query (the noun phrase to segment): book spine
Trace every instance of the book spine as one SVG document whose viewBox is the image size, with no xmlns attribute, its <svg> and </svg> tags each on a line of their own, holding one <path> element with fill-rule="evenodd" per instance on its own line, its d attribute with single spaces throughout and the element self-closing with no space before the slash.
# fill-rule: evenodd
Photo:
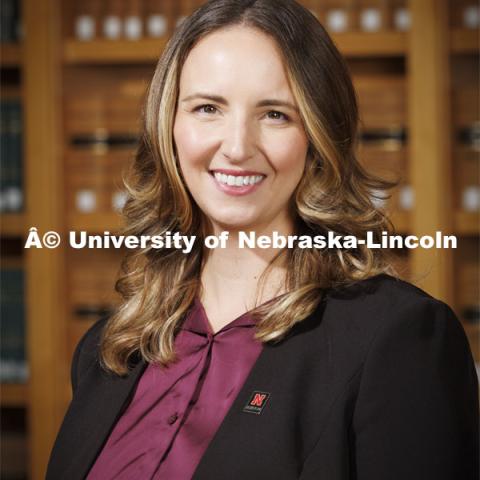
<svg viewBox="0 0 480 480">
<path fill-rule="evenodd" d="M 24 300 L 24 275 L 22 269 L 12 269 L 2 268 L 0 271 L 0 283 L 2 286 L 2 294 L 0 300 L 0 310 L 2 321 L 0 324 L 0 357 L 1 361 L 0 374 L 0 381 L 5 382 L 25 382 L 27 379 L 27 369 L 25 351 L 25 323 Z"/>
<path fill-rule="evenodd" d="M 143 15 L 143 2 L 140 0 L 127 0 L 125 8 L 124 31 L 124 38 L 131 40 L 137 40 L 141 38 L 144 34 Z"/>
<path fill-rule="evenodd" d="M 5 100 L 0 100 L 0 212 L 5 212 L 6 210 L 5 194 L 7 169 L 6 167 L 7 155 L 7 141 L 6 122 L 7 110 L 8 112 L 7 104 Z"/>
<path fill-rule="evenodd" d="M 153 38 L 166 38 L 173 32 L 175 11 L 174 6 L 174 0 L 144 0 L 144 10 L 145 36 Z"/>
<path fill-rule="evenodd" d="M 103 13 L 102 20 L 102 33 L 104 38 L 111 40 L 119 40 L 123 35 L 123 24 L 125 12 L 125 0 L 109 0 L 106 4 L 106 9 Z"/>
</svg>

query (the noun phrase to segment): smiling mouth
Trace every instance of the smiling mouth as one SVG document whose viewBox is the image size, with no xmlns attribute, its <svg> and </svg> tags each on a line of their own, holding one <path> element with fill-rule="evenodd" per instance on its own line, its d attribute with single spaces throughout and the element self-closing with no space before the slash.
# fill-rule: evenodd
<svg viewBox="0 0 480 480">
<path fill-rule="evenodd" d="M 261 174 L 255 175 L 237 175 L 227 174 L 216 171 L 212 171 L 211 173 L 220 184 L 237 187 L 247 186 L 251 185 L 255 185 L 261 182 L 266 176 Z"/>
</svg>

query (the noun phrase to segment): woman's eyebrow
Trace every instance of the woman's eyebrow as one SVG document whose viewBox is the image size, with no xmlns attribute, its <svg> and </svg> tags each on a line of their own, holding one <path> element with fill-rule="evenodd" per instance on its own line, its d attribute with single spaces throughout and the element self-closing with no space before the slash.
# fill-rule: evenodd
<svg viewBox="0 0 480 480">
<path fill-rule="evenodd" d="M 181 102 L 186 102 L 195 99 L 204 99 L 212 101 L 223 105 L 227 105 L 228 101 L 224 97 L 205 93 L 196 93 L 186 97 L 181 100 Z M 289 102 L 281 100 L 275 99 L 265 99 L 260 101 L 256 105 L 256 107 L 275 106 L 282 106 L 290 109 L 298 113 L 298 108 L 293 104 Z"/>
</svg>

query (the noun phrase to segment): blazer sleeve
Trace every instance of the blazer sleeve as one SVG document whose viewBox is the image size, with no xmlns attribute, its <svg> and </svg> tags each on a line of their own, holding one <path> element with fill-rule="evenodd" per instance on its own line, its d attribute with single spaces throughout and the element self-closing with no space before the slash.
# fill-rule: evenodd
<svg viewBox="0 0 480 480">
<path fill-rule="evenodd" d="M 372 342 L 365 360 L 352 419 L 353 450 L 352 455 L 357 480 L 402 480 L 406 479 L 465 480 L 478 480 L 479 476 L 479 426 L 478 381 L 472 356 L 464 330 L 456 316 L 446 304 L 432 298 L 423 298 L 393 314 L 379 330 Z"/>
</svg>

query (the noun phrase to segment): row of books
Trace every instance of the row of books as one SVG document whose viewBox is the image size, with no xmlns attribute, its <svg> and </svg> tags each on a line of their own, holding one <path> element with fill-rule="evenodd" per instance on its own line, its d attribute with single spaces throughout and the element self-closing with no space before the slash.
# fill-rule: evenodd
<svg viewBox="0 0 480 480">
<path fill-rule="evenodd" d="M 127 168 L 134 155 L 136 143 L 129 134 L 108 136 L 103 132 L 102 140 L 95 136 L 76 135 L 70 136 L 70 145 L 66 157 L 66 185 L 67 207 L 70 211 L 86 213 L 119 211 L 125 203 L 126 195 L 123 189 L 122 174 Z M 400 189 L 393 197 L 390 203 L 377 201 L 379 207 L 407 210 L 413 209 L 413 193 L 406 176 L 406 132 L 402 129 L 386 129 L 382 130 L 362 131 L 359 158 L 368 170 L 384 178 L 402 182 Z"/>
<path fill-rule="evenodd" d="M 123 38 L 134 40 L 144 37 L 167 37 L 184 19 L 205 2 L 201 0 L 112 0 L 105 2 L 101 0 L 89 0 L 78 3 L 72 11 L 73 35 L 80 40 L 86 41 L 98 38 L 118 39 Z M 315 14 L 331 32 L 342 32 L 352 30 L 359 30 L 368 32 L 393 29 L 400 30 L 409 30 L 411 22 L 406 0 L 372 0 L 368 2 L 360 0 L 306 0 L 301 2 Z"/>
<path fill-rule="evenodd" d="M 184 19 L 205 2 L 201 0 L 112 0 L 105 2 L 101 0 L 90 0 L 78 3 L 73 13 L 73 34 L 80 40 L 91 40 L 95 38 L 102 38 L 114 39 L 125 38 L 133 40 L 145 37 L 167 37 Z M 332 33 L 351 31 L 359 31 L 372 32 L 386 30 L 407 31 L 412 24 L 407 0 L 303 0 L 301 3 L 311 11 L 324 25 Z M 480 12 L 478 4 L 472 0 L 451 2 L 452 25 L 470 29 L 480 28 Z"/>
<path fill-rule="evenodd" d="M 0 42 L 11 43 L 17 43 L 22 37 L 22 26 L 20 20 L 20 10 L 21 4 L 20 0 L 2 0 L 0 10 Z"/>
<path fill-rule="evenodd" d="M 134 143 L 139 129 L 139 119 L 142 101 L 146 85 L 140 81 L 129 81 L 128 77 L 118 80 L 114 77 L 109 81 L 103 78 L 101 87 L 98 77 L 85 77 L 85 82 L 93 83 L 96 79 L 95 91 L 88 91 L 88 96 L 82 87 L 66 97 L 64 115 L 67 131 L 72 135 L 78 136 L 77 143 L 91 143 L 95 141 L 100 145 L 106 141 L 103 137 L 108 137 L 108 142 L 118 144 L 123 142 Z M 371 142 L 385 138 L 390 144 L 403 143 L 406 139 L 405 127 L 408 123 L 408 89 L 406 76 L 400 73 L 357 73 L 353 71 L 353 80 L 358 97 L 361 123 L 362 129 L 367 132 L 380 132 L 364 136 L 362 140 Z M 452 89 L 452 114 L 456 140 L 466 147 L 478 149 L 480 144 L 480 121 L 478 105 L 479 98 L 477 82 L 466 79 Z M 118 132 L 123 138 L 111 137 Z M 126 138 L 127 133 L 131 138 Z"/>
<path fill-rule="evenodd" d="M 0 101 L 0 212 L 18 212 L 22 210 L 24 201 L 23 188 L 23 169 L 22 165 L 23 153 L 23 148 L 22 106 L 20 100 L 16 99 L 4 99 Z"/>
<path fill-rule="evenodd" d="M 128 134 L 124 141 L 119 141 L 122 137 L 117 135 L 114 142 L 110 143 L 107 136 L 100 145 L 96 140 L 91 143 L 84 139 L 80 142 L 72 140 L 72 147 L 68 152 L 66 160 L 66 184 L 67 206 L 69 210 L 81 213 L 108 212 L 117 211 L 122 208 L 127 198 L 123 188 L 121 175 L 134 155 L 134 145 L 128 142 L 129 138 Z M 405 138 L 387 131 L 385 132 L 362 132 L 362 136 L 368 138 L 359 145 L 358 157 L 367 170 L 383 178 L 399 182 L 399 188 L 394 190 L 390 202 L 377 200 L 377 206 L 392 210 L 409 211 L 414 208 L 414 193 L 408 179 L 408 149 Z M 456 198 L 456 208 L 469 212 L 480 212 L 480 196 L 478 155 L 471 151 L 460 150 L 454 174 Z"/>
<path fill-rule="evenodd" d="M 458 28 L 477 29 L 480 27 L 480 6 L 477 0 L 449 0 L 450 6 L 451 25 Z"/>
<path fill-rule="evenodd" d="M 21 383 L 26 382 L 28 375 L 28 370 L 25 352 L 25 310 L 24 287 L 24 271 L 20 268 L 0 268 L 0 283 L 1 287 L 0 306 L 0 382 L 6 382 Z"/>
<path fill-rule="evenodd" d="M 3 480 L 25 480 L 29 479 L 27 470 L 28 462 L 29 443 L 25 428 L 9 429 L 4 429 L 2 425 L 0 449 L 1 466 L 0 475 Z M 3 414 L 4 418 L 7 416 L 12 416 L 12 411 Z"/>
<path fill-rule="evenodd" d="M 98 143 L 93 144 L 93 150 L 82 144 L 82 148 L 77 148 L 68 153 L 66 161 L 66 184 L 67 208 L 71 211 L 82 213 L 102 212 L 107 213 L 121 210 L 127 198 L 122 181 L 122 175 L 135 151 L 129 146 L 125 149 L 123 144 L 112 146 L 103 143 L 103 150 L 99 150 Z"/>
</svg>

